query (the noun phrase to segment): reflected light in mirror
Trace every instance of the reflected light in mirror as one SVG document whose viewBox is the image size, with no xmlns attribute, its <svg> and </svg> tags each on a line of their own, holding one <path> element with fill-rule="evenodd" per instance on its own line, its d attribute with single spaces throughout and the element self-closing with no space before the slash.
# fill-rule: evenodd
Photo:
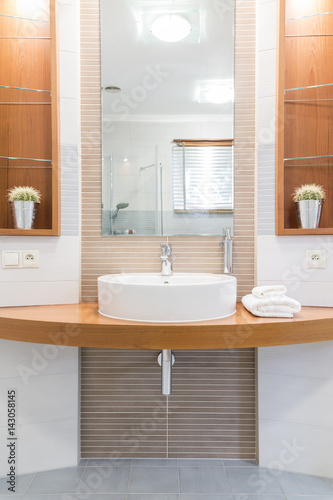
<svg viewBox="0 0 333 500">
<path fill-rule="evenodd" d="M 231 87 L 221 84 L 213 84 L 209 85 L 205 84 L 200 86 L 199 92 L 199 96 L 198 103 L 204 103 L 221 104 L 226 103 L 233 100 L 234 96 L 233 90 Z"/>
<path fill-rule="evenodd" d="M 180 41 L 186 38 L 190 33 L 192 29 L 190 23 L 186 19 L 181 16 L 173 14 L 160 16 L 154 21 L 151 27 L 151 31 L 153 35 L 157 38 L 162 41 L 171 43 Z"/>
</svg>

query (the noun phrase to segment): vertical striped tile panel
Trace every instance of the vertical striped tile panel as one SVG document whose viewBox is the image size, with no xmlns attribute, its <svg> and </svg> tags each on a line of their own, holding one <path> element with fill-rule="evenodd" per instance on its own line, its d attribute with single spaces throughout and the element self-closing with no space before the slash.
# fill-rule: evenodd
<svg viewBox="0 0 333 500">
<path fill-rule="evenodd" d="M 175 458 L 255 458 L 255 436 L 256 432 L 255 417 L 255 375 L 254 358 L 255 354 L 253 349 L 239 349 L 231 351 L 227 350 L 194 352 L 188 351 L 175 351 L 176 362 L 173 368 L 173 394 L 169 397 L 168 410 L 168 457 Z"/>
<path fill-rule="evenodd" d="M 167 399 L 161 395 L 160 386 L 160 368 L 157 362 L 158 351 L 126 351 L 119 350 L 83 348 L 81 355 L 82 374 L 81 379 L 81 454 L 83 458 L 132 457 L 163 458 L 167 457 Z"/>
<path fill-rule="evenodd" d="M 254 351 L 249 349 L 192 352 L 175 350 L 176 362 L 173 368 L 173 393 L 168 398 L 160 395 L 160 368 L 157 363 L 158 351 L 135 351 L 83 348 L 81 359 L 82 368 L 81 391 L 81 452 L 83 458 L 132 457 L 169 458 L 255 458 L 255 384 Z"/>
<path fill-rule="evenodd" d="M 249 371 L 248 398 L 242 399 L 245 380 L 236 378 L 229 388 L 239 404 L 246 401 L 249 411 L 241 417 L 240 407 L 235 408 L 239 414 L 238 425 L 232 430 L 235 441 L 230 449 L 226 432 L 221 420 L 230 418 L 222 388 L 226 387 L 218 374 L 218 368 L 213 361 L 214 371 L 202 373 L 212 391 L 214 401 L 207 401 L 207 387 L 198 382 L 191 396 L 198 406 L 192 411 L 189 397 L 182 398 L 181 363 L 174 370 L 174 394 L 168 400 L 172 411 L 165 415 L 165 424 L 160 420 L 157 429 L 148 433 L 149 439 L 141 441 L 141 427 L 146 418 L 151 422 L 153 407 L 162 409 L 166 398 L 161 399 L 159 367 L 154 365 L 155 352 L 134 351 L 134 369 L 130 368 L 125 353 L 120 355 L 118 372 L 91 374 L 87 359 L 95 361 L 98 368 L 102 352 L 112 357 L 112 351 L 82 349 L 82 455 L 88 457 L 123 456 L 195 456 L 199 457 L 220 456 L 236 458 L 254 457 L 254 406 L 255 388 L 251 378 L 254 372 L 254 350 L 242 351 L 242 356 L 246 355 Z M 161 237 L 138 237 L 134 239 L 101 237 L 101 133 L 99 0 L 81 0 L 81 74 L 82 200 L 82 301 L 97 301 L 97 277 L 105 273 L 128 272 L 158 272 L 160 268 L 160 249 Z M 235 233 L 234 267 L 238 282 L 238 296 L 242 296 L 250 291 L 254 283 L 255 175 L 255 0 L 236 0 L 235 52 Z M 218 237 L 171 237 L 169 241 L 177 258 L 174 267 L 176 272 L 223 272 L 223 258 Z M 104 382 L 110 384 L 111 407 L 105 408 L 106 420 L 96 427 L 98 420 L 88 421 L 96 403 L 89 399 L 93 392 L 101 390 Z M 240 361 L 233 352 L 221 353 L 221 363 L 227 362 L 224 372 L 236 373 Z M 192 361 L 195 373 L 201 373 L 200 363 L 207 355 L 206 364 L 212 363 L 208 353 L 198 352 Z M 135 379 L 132 391 L 119 384 L 123 382 L 122 374 L 128 371 Z M 215 426 L 220 439 L 218 451 L 213 445 L 208 432 L 209 425 Z M 96 428 L 100 430 L 109 447 L 105 455 L 96 434 Z M 191 413 L 191 419 L 181 427 L 182 416 Z M 117 404 L 122 418 L 118 420 L 113 411 Z M 90 376 L 92 393 L 84 393 Z M 204 419 L 199 413 L 200 404 L 206 407 Z M 218 407 L 218 417 L 214 425 L 215 403 Z M 137 412 L 136 403 L 143 406 L 143 412 Z M 180 360 L 187 358 L 185 353 L 178 353 Z M 139 443 L 135 449 L 130 449 L 134 442 Z M 118 437 L 121 431 L 125 443 Z M 132 442 L 126 445 L 129 434 Z M 146 363 L 145 371 L 138 371 Z M 177 447 L 178 436 L 182 445 Z M 133 421 L 125 419 L 130 414 Z M 240 425 L 243 417 L 245 426 Z M 170 433 L 168 440 L 164 433 Z M 116 404 L 117 393 L 120 398 Z"/>
</svg>

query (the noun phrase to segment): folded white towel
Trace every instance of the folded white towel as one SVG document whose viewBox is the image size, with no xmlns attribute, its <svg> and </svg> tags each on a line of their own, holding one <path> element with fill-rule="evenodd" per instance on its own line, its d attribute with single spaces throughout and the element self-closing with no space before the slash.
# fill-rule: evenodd
<svg viewBox="0 0 333 500">
<path fill-rule="evenodd" d="M 301 308 L 300 303 L 295 300 L 284 295 L 276 296 L 263 299 L 264 298 L 259 299 L 252 294 L 249 294 L 242 298 L 242 302 L 245 308 L 253 314 L 253 315 L 261 317 L 271 317 L 292 318 L 294 313 L 300 312 Z"/>
<path fill-rule="evenodd" d="M 258 286 L 254 288 L 253 287 L 252 293 L 255 297 L 259 298 L 274 297 L 277 295 L 285 295 L 287 291 L 286 287 L 283 285 L 269 285 L 267 286 Z"/>
</svg>

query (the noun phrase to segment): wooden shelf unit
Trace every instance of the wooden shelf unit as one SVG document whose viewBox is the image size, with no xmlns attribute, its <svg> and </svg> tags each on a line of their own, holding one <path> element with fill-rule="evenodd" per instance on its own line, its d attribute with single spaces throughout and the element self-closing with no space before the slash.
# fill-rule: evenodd
<svg viewBox="0 0 333 500">
<path fill-rule="evenodd" d="M 276 235 L 308 235 L 333 234 L 333 87 L 333 67 L 331 63 L 333 56 L 333 36 L 327 36 L 333 33 L 333 17 L 331 0 L 318 0 L 310 2 L 301 2 L 297 0 L 279 0 L 279 9 L 277 89 L 276 130 Z M 326 200 L 324 204 L 320 228 L 316 229 L 297 229 L 295 206 L 291 196 L 297 186 L 313 183 L 325 186 Z"/>
<path fill-rule="evenodd" d="M 0 213 L 0 235 L 60 235 L 60 160 L 58 50 L 57 23 L 58 16 L 57 7 L 57 0 L 42 0 L 38 2 L 23 2 L 19 0 L 0 0 L 0 28 L 1 32 L 0 65 L 1 70 L 0 85 L 0 158 Z M 7 195 L 8 189 L 20 185 L 30 185 L 41 191 L 42 197 L 36 220 L 36 230 L 14 230 Z"/>
</svg>

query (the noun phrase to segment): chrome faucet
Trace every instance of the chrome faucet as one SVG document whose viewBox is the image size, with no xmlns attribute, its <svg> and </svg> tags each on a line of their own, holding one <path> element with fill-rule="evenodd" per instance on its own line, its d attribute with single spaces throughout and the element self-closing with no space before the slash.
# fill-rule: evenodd
<svg viewBox="0 0 333 500">
<path fill-rule="evenodd" d="M 226 227 L 225 230 L 225 234 L 221 243 L 221 246 L 224 250 L 224 272 L 225 274 L 229 274 L 233 272 L 232 257 L 233 244 L 233 240 L 231 234 L 231 227 Z"/>
<path fill-rule="evenodd" d="M 162 243 L 161 246 L 162 252 L 161 256 L 162 266 L 161 275 L 164 276 L 170 276 L 173 274 L 172 263 L 172 256 L 171 258 L 172 253 L 172 249 L 170 245 L 166 243 Z"/>
</svg>

